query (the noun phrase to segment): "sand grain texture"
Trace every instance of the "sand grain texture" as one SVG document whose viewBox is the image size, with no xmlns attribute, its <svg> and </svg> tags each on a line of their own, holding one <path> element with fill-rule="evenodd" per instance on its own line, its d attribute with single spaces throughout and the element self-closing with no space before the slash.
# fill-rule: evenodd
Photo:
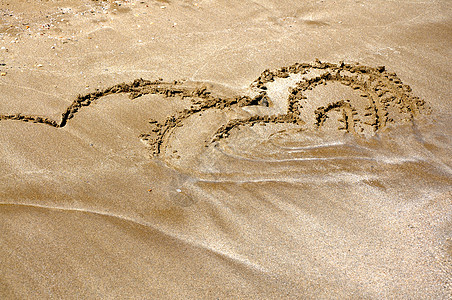
<svg viewBox="0 0 452 300">
<path fill-rule="evenodd" d="M 8 1 L 0 0 L 0 287 L 1 299 L 97 298 L 222 299 L 449 299 L 452 294 L 451 154 L 452 113 L 450 108 L 451 4 L 447 1 L 356 1 L 301 1 L 289 4 L 285 1 Z"/>
</svg>

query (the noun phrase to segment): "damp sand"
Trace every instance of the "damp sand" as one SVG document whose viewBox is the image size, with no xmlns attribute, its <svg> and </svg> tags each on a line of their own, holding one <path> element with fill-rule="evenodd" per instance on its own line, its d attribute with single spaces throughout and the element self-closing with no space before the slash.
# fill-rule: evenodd
<svg viewBox="0 0 452 300">
<path fill-rule="evenodd" d="M 61 4 L 37 1 L 26 5 L 7 0 L 1 4 L 0 119 L 0 259 L 0 297 L 5 298 L 198 298 L 294 299 L 305 298 L 448 298 L 451 293 L 451 115 L 449 97 L 448 28 L 447 3 L 398 2 L 381 4 L 303 3 L 290 6 L 270 0 L 257 3 L 148 1 L 67 1 Z"/>
</svg>

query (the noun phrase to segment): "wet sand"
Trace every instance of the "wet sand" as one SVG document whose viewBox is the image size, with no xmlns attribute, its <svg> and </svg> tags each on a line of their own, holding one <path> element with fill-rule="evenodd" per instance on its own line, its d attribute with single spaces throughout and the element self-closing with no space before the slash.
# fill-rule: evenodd
<svg viewBox="0 0 452 300">
<path fill-rule="evenodd" d="M 446 299 L 452 295 L 452 226 L 451 124 L 450 93 L 451 5 L 446 1 L 350 2 L 311 1 L 288 5 L 285 1 L 67 1 L 0 1 L 0 65 L 0 297 L 6 299 L 41 298 L 281 299 L 340 299 L 373 298 Z"/>
</svg>

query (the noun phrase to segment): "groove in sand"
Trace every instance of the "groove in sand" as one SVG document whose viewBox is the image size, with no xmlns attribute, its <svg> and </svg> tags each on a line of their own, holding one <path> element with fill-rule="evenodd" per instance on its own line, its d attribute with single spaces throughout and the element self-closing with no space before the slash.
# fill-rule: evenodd
<svg viewBox="0 0 452 300">
<path fill-rule="evenodd" d="M 317 61 L 313 63 L 299 63 L 273 71 L 266 70 L 250 85 L 257 93 L 256 97 L 240 96 L 229 98 L 215 97 L 206 87 L 193 85 L 180 81 L 170 83 L 159 80 L 153 81 L 138 79 L 130 83 L 121 83 L 105 89 L 78 96 L 62 115 L 60 122 L 42 116 L 15 114 L 0 115 L 0 120 L 13 120 L 45 124 L 57 128 L 62 128 L 73 118 L 82 107 L 90 105 L 100 98 L 112 94 L 129 94 L 130 100 L 149 94 L 159 94 L 168 98 L 181 97 L 187 97 L 192 98 L 192 104 L 190 108 L 168 116 L 163 122 L 149 121 L 154 127 L 150 133 L 144 133 L 139 136 L 148 146 L 153 156 L 159 155 L 166 146 L 168 136 L 176 128 L 184 125 L 183 120 L 194 114 L 210 109 L 222 109 L 255 105 L 269 106 L 270 101 L 265 84 L 279 78 L 286 78 L 293 74 L 306 74 L 313 70 L 324 72 L 320 75 L 312 78 L 305 78 L 298 82 L 294 88 L 289 87 L 288 108 L 286 114 L 270 115 L 254 115 L 248 118 L 231 120 L 217 130 L 208 144 L 228 137 L 233 129 L 240 126 L 251 125 L 258 123 L 287 123 L 302 125 L 306 123 L 301 112 L 304 102 L 309 101 L 305 95 L 306 91 L 311 90 L 320 85 L 325 85 L 329 82 L 338 82 L 361 92 L 361 97 L 368 103 L 363 117 L 359 115 L 348 99 L 332 102 L 318 107 L 314 112 L 315 127 L 322 127 L 330 112 L 334 110 L 342 112 L 342 118 L 338 120 L 341 124 L 338 130 L 359 134 L 363 131 L 363 125 L 372 126 L 374 132 L 397 120 L 412 121 L 415 114 L 426 108 L 425 102 L 411 94 L 411 88 L 403 83 L 396 74 L 387 72 L 383 66 L 374 68 L 366 66 L 348 64 L 342 63 L 334 64 Z"/>
</svg>

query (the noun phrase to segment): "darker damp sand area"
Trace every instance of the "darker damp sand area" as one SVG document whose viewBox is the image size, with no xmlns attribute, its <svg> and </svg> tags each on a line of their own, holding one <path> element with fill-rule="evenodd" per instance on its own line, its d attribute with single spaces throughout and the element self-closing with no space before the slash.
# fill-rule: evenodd
<svg viewBox="0 0 452 300">
<path fill-rule="evenodd" d="M 4 298 L 196 298 L 297 299 L 378 298 L 447 299 L 451 292 L 451 206 L 449 73 L 447 38 L 450 34 L 448 2 L 424 3 L 413 1 L 377 5 L 369 1 L 354 4 L 309 1 L 288 6 L 282 1 L 241 2 L 227 1 L 2 1 L 0 87 L 0 216 L 1 241 L 0 296 Z"/>
</svg>

